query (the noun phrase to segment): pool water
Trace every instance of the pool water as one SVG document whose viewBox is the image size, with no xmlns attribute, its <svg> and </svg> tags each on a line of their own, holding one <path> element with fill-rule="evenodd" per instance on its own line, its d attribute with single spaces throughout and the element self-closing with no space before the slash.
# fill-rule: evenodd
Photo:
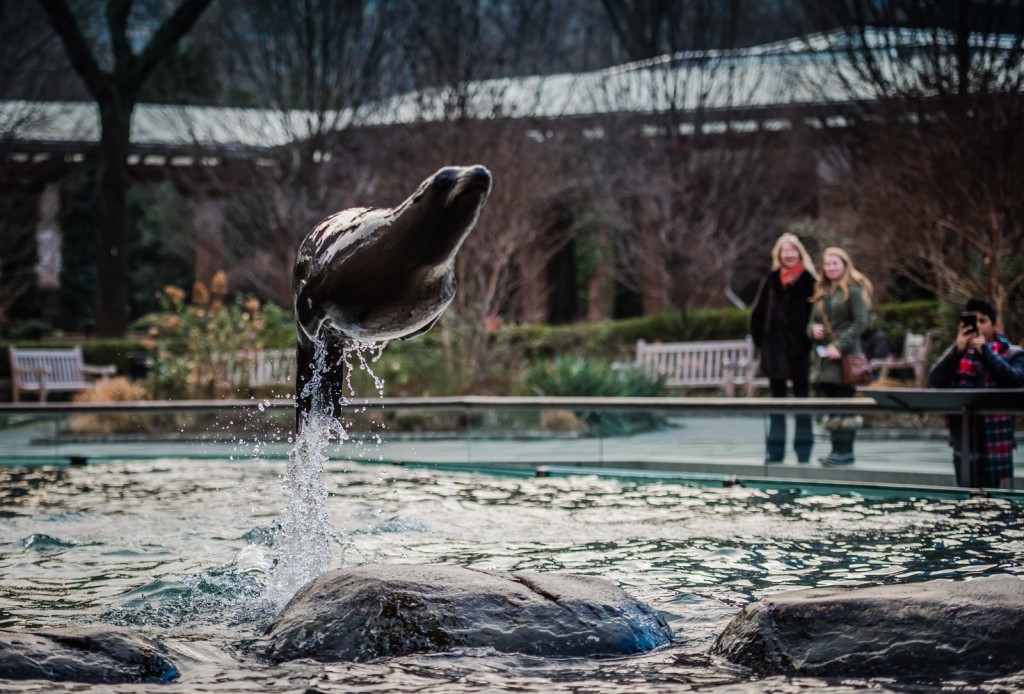
<svg viewBox="0 0 1024 694">
<path fill-rule="evenodd" d="M 786 691 L 885 689 L 908 691 L 907 684 L 851 679 L 839 683 L 807 678 L 755 678 L 705 655 L 714 638 L 745 604 L 773 592 L 806 587 L 967 578 L 995 574 L 1024 574 L 1024 528 L 1019 501 L 992 499 L 866 498 L 859 495 L 627 482 L 595 477 L 528 478 L 330 462 L 323 466 L 331 567 L 372 563 L 443 563 L 490 569 L 576 572 L 605 577 L 661 611 L 676 632 L 676 643 L 647 655 L 612 659 L 545 659 L 477 651 L 413 656 L 373 663 L 328 665 L 300 662 L 271 666 L 246 659 L 237 644 L 260 634 L 285 598 L 268 584 L 283 550 L 275 545 L 289 499 L 283 461 L 167 459 L 68 467 L 0 468 L 0 626 L 11 630 L 95 623 L 130 626 L 166 642 L 183 677 L 166 685 L 120 685 L 103 690 L 130 692 L 483 692 Z M 3 681 L 3 691 L 89 691 L 87 684 Z M 1024 678 L 971 686 L 997 692 L 1024 688 Z"/>
</svg>

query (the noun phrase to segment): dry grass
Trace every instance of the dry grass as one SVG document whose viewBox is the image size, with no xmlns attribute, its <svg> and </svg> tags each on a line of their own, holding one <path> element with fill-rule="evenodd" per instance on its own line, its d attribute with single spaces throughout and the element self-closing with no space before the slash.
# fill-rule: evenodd
<svg viewBox="0 0 1024 694">
<path fill-rule="evenodd" d="M 562 433 L 580 432 L 585 428 L 583 423 L 574 412 L 567 410 L 558 410 L 556 409 L 543 411 L 540 417 L 540 425 L 542 429 Z"/>
<path fill-rule="evenodd" d="M 891 377 L 882 377 L 870 384 L 867 388 L 883 388 L 887 389 L 896 388 L 913 388 L 917 387 L 911 382 L 893 378 Z"/>
<path fill-rule="evenodd" d="M 68 420 L 67 427 L 70 432 L 84 434 L 140 433 L 148 430 L 146 416 L 127 414 L 87 414 L 83 415 L 72 415 Z M 98 382 L 91 388 L 75 395 L 74 401 L 84 403 L 119 402 L 132 402 L 149 400 L 150 396 L 147 388 L 124 377 L 116 377 Z"/>
</svg>

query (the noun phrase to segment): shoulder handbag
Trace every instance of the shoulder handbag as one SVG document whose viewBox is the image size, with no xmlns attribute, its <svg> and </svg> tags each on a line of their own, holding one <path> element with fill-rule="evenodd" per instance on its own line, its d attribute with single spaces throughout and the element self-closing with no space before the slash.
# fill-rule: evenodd
<svg viewBox="0 0 1024 694">
<path fill-rule="evenodd" d="M 856 387 L 869 385 L 873 379 L 871 367 L 865 355 L 860 351 L 841 355 L 842 380 L 844 384 L 850 387 Z M 822 321 L 830 339 L 834 343 L 835 337 L 826 311 L 821 300 L 817 303 L 821 312 Z"/>
</svg>

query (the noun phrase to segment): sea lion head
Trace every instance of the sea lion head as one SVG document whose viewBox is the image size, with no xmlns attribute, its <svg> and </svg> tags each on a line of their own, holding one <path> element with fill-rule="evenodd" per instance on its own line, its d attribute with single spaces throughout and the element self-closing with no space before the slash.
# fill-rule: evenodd
<svg viewBox="0 0 1024 694">
<path fill-rule="evenodd" d="M 415 193 L 395 210 L 403 216 L 410 215 L 409 224 L 403 225 L 407 234 L 416 236 L 404 238 L 411 252 L 422 262 L 439 265 L 454 261 L 455 255 L 474 226 L 491 189 L 492 177 L 487 168 L 478 165 L 470 167 L 446 167 L 439 170 L 429 178 L 423 181 Z"/>
<path fill-rule="evenodd" d="M 319 223 L 302 243 L 295 264 L 293 287 L 300 345 L 307 345 L 319 338 L 376 341 L 407 338 L 428 330 L 455 296 L 456 283 L 454 271 L 457 252 L 475 224 L 491 189 L 491 173 L 480 165 L 467 167 L 444 167 L 422 182 L 415 192 L 395 208 L 356 208 L 340 212 Z"/>
</svg>

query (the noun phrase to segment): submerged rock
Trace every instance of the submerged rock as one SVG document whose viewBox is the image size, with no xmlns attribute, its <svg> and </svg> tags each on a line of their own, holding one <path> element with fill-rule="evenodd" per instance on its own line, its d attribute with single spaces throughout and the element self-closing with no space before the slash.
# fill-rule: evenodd
<svg viewBox="0 0 1024 694">
<path fill-rule="evenodd" d="M 157 642 L 121 629 L 109 627 L 83 627 L 23 632 L 0 630 L 0 677 L 11 680 L 34 679 L 102 684 L 153 682 L 168 682 L 178 677 L 178 671 L 166 656 L 164 648 Z"/>
<path fill-rule="evenodd" d="M 997 577 L 958 582 L 942 581 L 857 588 L 820 588 L 780 593 L 748 605 L 734 618 L 712 646 L 712 653 L 765 674 L 802 674 L 820 676 L 873 676 L 925 679 L 951 677 L 992 677 L 1024 670 L 1024 650 L 1019 643 L 1024 630 L 1024 580 L 1013 577 Z"/>
<path fill-rule="evenodd" d="M 671 629 L 656 612 L 605 580 L 579 575 L 519 572 L 509 574 L 439 565 L 384 565 L 331 570 L 303 586 L 267 629 L 262 653 L 274 662 L 305 658 L 321 661 L 364 661 L 419 652 L 436 652 L 459 648 L 488 647 L 498 651 L 548 656 L 601 656 L 630 654 L 649 650 L 671 641 Z"/>
</svg>

